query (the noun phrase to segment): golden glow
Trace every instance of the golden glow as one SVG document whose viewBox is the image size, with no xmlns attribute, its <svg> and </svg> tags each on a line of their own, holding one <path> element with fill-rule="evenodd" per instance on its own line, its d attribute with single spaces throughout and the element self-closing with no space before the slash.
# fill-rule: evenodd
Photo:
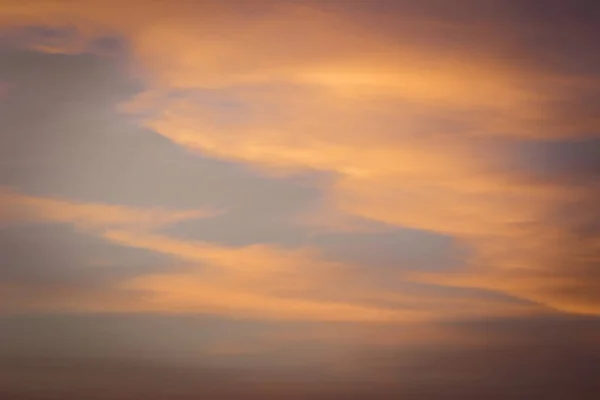
<svg viewBox="0 0 600 400">
<path fill-rule="evenodd" d="M 571 252 L 588 254 L 598 250 L 598 243 L 579 243 L 573 236 L 557 234 L 551 212 L 587 195 L 560 185 L 528 181 L 511 169 L 516 157 L 502 145 L 522 139 L 574 137 L 573 129 L 557 124 L 555 103 L 582 85 L 581 79 L 549 73 L 535 73 L 502 54 L 491 54 L 473 43 L 463 49 L 445 50 L 371 32 L 356 19 L 306 6 L 259 3 L 260 17 L 248 18 L 233 5 L 201 2 L 174 7 L 162 2 L 8 1 L 0 7 L 0 23 L 12 27 L 35 25 L 62 27 L 74 24 L 80 29 L 79 36 L 63 46 L 65 52 L 83 52 L 88 41 L 103 35 L 123 36 L 131 47 L 130 72 L 145 79 L 146 91 L 120 107 L 127 113 L 144 115 L 142 124 L 180 146 L 219 159 L 243 163 L 283 175 L 309 169 L 334 176 L 323 189 L 328 223 L 344 230 L 350 218 L 361 217 L 397 227 L 408 227 L 450 235 L 473 250 L 474 255 L 459 271 L 398 273 L 398 282 L 426 282 L 444 286 L 470 287 L 500 292 L 535 304 L 523 308 L 546 308 L 571 313 L 600 314 L 600 300 L 594 293 L 596 287 L 568 274 Z M 322 261 L 318 253 L 305 249 L 289 251 L 258 244 L 240 248 L 186 242 L 153 233 L 158 226 L 215 214 L 209 211 L 146 210 L 32 197 L 5 190 L 0 200 L 10 209 L 3 219 L 66 223 L 100 229 L 100 235 L 110 241 L 173 256 L 181 263 L 206 263 L 219 271 L 146 277 L 123 283 L 125 287 L 151 292 L 148 309 L 167 311 L 200 311 L 281 318 L 352 320 L 389 320 L 439 315 L 437 301 L 428 309 L 415 312 L 401 307 L 390 310 L 353 302 L 372 288 L 352 288 L 341 302 L 319 298 L 327 288 L 324 282 L 337 282 L 347 267 Z M 220 93 L 241 106 L 240 115 L 202 103 L 205 93 Z M 405 20 L 423 35 L 436 24 L 408 14 Z M 33 42 L 30 47 L 39 51 L 60 51 L 60 44 L 48 48 Z M 577 122 L 577 127 L 598 127 L 596 118 Z M 559 240 L 569 241 L 569 251 L 557 246 Z M 276 291 L 292 292 L 298 297 L 288 299 Z"/>
</svg>

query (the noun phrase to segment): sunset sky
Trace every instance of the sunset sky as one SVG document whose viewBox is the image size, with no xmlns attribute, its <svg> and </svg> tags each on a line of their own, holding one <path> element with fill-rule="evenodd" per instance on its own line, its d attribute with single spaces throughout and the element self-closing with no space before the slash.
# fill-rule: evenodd
<svg viewBox="0 0 600 400">
<path fill-rule="evenodd" d="M 313 399 L 334 400 L 591 400 L 600 397 L 600 59 L 600 2 L 591 0 L 0 0 L 0 400 L 72 400 Z"/>
</svg>

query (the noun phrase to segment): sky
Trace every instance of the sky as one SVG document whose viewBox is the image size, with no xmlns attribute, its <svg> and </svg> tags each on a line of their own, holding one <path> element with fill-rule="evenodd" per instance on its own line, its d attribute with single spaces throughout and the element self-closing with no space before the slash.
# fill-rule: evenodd
<svg viewBox="0 0 600 400">
<path fill-rule="evenodd" d="M 595 399 L 600 388 L 600 65 L 600 5 L 594 0 L 176 0 L 0 0 L 0 398 L 10 400 L 349 399 L 456 400 Z"/>
</svg>

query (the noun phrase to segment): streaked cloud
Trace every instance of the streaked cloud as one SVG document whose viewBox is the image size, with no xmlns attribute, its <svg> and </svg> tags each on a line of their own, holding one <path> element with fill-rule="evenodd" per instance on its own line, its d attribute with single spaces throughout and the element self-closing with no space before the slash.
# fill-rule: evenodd
<svg viewBox="0 0 600 400">
<path fill-rule="evenodd" d="M 0 3 L 0 345 L 0 397 L 10 399 L 224 399 L 461 399 L 514 400 L 528 398 L 588 400 L 597 397 L 600 326 L 600 99 L 599 4 L 591 0 L 389 0 L 327 1 L 5 0 Z"/>
<path fill-rule="evenodd" d="M 0 219 L 5 223 L 9 222 L 66 223 L 86 229 L 106 229 L 112 227 L 127 227 L 135 229 L 148 229 L 188 219 L 201 218 L 214 215 L 216 211 L 204 210 L 193 210 L 175 211 L 156 209 L 145 210 L 115 205 L 84 203 L 79 203 L 67 200 L 50 198 L 44 198 L 29 196 L 4 188 L 0 194 L 0 201 L 3 211 Z"/>
<path fill-rule="evenodd" d="M 441 286 L 471 287 L 501 293 L 562 312 L 599 314 L 592 265 L 596 262 L 597 232 L 587 232 L 584 240 L 579 235 L 580 220 L 565 219 L 569 206 L 589 210 L 597 197 L 597 189 L 538 177 L 518 153 L 527 142 L 558 139 L 571 140 L 598 135 L 598 120 L 589 106 L 596 103 L 597 72 L 576 73 L 576 64 L 554 63 L 520 35 L 542 29 L 544 25 L 515 2 L 478 6 L 468 0 L 451 12 L 439 1 L 420 7 L 404 3 L 392 9 L 396 25 L 372 26 L 378 11 L 311 2 L 304 4 L 266 1 L 253 4 L 186 3 L 174 8 L 162 3 L 131 2 L 125 7 L 112 2 L 88 2 L 84 5 L 61 1 L 53 2 L 7 2 L 1 10 L 5 30 L 19 38 L 20 29 L 39 25 L 56 30 L 43 36 L 52 43 L 38 43 L 38 39 L 26 37 L 21 45 L 39 51 L 75 53 L 89 52 L 89 44 L 101 37 L 119 37 L 128 43 L 128 71 L 144 81 L 144 92 L 121 105 L 121 110 L 138 117 L 142 125 L 188 151 L 230 162 L 249 165 L 265 176 L 285 177 L 312 171 L 329 177 L 319 188 L 323 196 L 323 210 L 309 215 L 329 215 L 320 225 L 347 231 L 351 221 L 374 221 L 382 226 L 406 227 L 450 236 L 473 252 L 458 270 L 429 272 L 398 270 L 399 283 L 424 282 Z M 184 261 L 222 264 L 240 257 L 254 272 L 259 266 L 288 264 L 288 258 L 314 264 L 317 271 L 328 267 L 315 257 L 293 252 L 281 255 L 258 245 L 237 249 L 178 241 L 166 236 L 141 236 L 126 230 L 110 230 L 103 237 L 126 244 L 180 257 Z M 134 211 L 98 205 L 83 205 L 21 198 L 19 202 L 37 209 L 35 219 L 101 226 L 139 224 L 153 227 L 197 217 L 197 211 Z M 164 277 L 174 287 L 195 279 L 187 276 Z M 267 306 L 252 297 L 239 297 L 258 308 Z M 158 281 L 145 281 L 152 291 L 160 292 Z M 568 41 L 557 44 L 557 50 L 568 54 Z M 465 18 L 461 10 L 470 9 L 475 17 Z M 573 28 L 555 13 L 559 25 Z M 568 249 L 557 248 L 557 242 L 568 243 Z M 63 32 L 68 25 L 76 28 L 74 33 Z"/>
</svg>

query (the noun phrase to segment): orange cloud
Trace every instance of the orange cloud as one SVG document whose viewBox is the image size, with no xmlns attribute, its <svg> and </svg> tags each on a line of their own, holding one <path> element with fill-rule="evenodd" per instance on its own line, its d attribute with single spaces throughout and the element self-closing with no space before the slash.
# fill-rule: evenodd
<svg viewBox="0 0 600 400">
<path fill-rule="evenodd" d="M 185 265 L 196 265 L 185 271 L 167 275 L 144 277 L 123 284 L 127 288 L 147 292 L 148 308 L 157 311 L 196 311 L 225 313 L 230 315 L 269 318 L 363 321 L 376 320 L 404 321 L 482 315 L 524 315 L 540 311 L 540 307 L 500 300 L 492 300 L 469 294 L 453 298 L 432 292 L 403 289 L 401 280 L 397 280 L 397 290 L 383 289 L 369 282 L 370 270 L 322 260 L 315 248 L 286 249 L 263 245 L 253 245 L 242 247 L 229 247 L 200 242 L 181 241 L 162 236 L 121 231 L 108 231 L 104 237 L 121 245 L 136 247 L 177 257 Z"/>
<path fill-rule="evenodd" d="M 60 223 L 68 223 L 84 229 L 106 229 L 112 227 L 127 227 L 131 229 L 148 229 L 185 220 L 208 217 L 215 215 L 215 210 L 186 210 L 182 211 L 161 209 L 141 209 L 116 205 L 111 205 L 95 203 L 85 203 L 47 197 L 36 197 L 23 194 L 7 188 L 0 190 L 0 200 L 1 208 L 0 221 L 7 222 Z"/>
<path fill-rule="evenodd" d="M 499 240 L 479 246 L 479 257 L 473 260 L 469 268 L 451 273 L 422 273 L 413 275 L 413 279 L 423 282 L 465 288 L 479 288 L 506 293 L 541 304 L 566 313 L 590 315 L 600 315 L 600 292 L 599 275 L 596 267 L 600 261 L 600 241 L 596 238 L 591 241 L 563 232 L 550 232 L 553 227 L 543 226 L 531 232 L 529 236 L 538 236 L 537 243 L 524 234 L 520 239 L 507 240 L 503 241 Z M 505 249 L 499 249 L 503 243 Z"/>
<path fill-rule="evenodd" d="M 501 133 L 522 136 L 543 136 L 565 134 L 552 129 L 556 108 L 550 104 L 563 98 L 565 92 L 588 84 L 578 78 L 524 68 L 501 51 L 512 40 L 473 23 L 446 21 L 406 8 L 406 13 L 397 15 L 398 32 L 387 32 L 377 29 L 350 12 L 308 3 L 304 5 L 273 1 L 252 2 L 252 7 L 242 2 L 218 2 L 182 3 L 174 7 L 166 2 L 131 1 L 126 3 L 111 1 L 9 1 L 0 8 L 0 25 L 11 27 L 38 25 L 58 27 L 75 26 L 79 31 L 78 45 L 67 45 L 82 52 L 91 39 L 105 35 L 122 35 L 130 41 L 135 60 L 134 71 L 147 76 L 149 84 L 164 95 L 173 90 L 219 88 L 283 83 L 318 88 L 336 96 L 357 98 L 385 96 L 405 100 L 423 107 L 441 107 L 461 113 L 473 123 L 480 134 Z M 463 45 L 450 48 L 432 44 L 417 43 L 406 38 L 435 36 L 445 34 L 460 35 Z M 497 53 L 472 38 L 479 36 L 491 41 Z M 574 131 L 562 125 L 561 130 Z"/>
<path fill-rule="evenodd" d="M 585 136 L 581 129 L 598 131 L 598 116 L 569 117 L 560 111 L 560 105 L 581 91 L 599 87 L 598 79 L 576 77 L 548 69 L 527 68 L 498 49 L 509 43 L 497 34 L 489 44 L 465 39 L 464 45 L 448 49 L 401 40 L 361 24 L 360 19 L 316 7 L 260 2 L 252 19 L 234 6 L 207 2 L 174 6 L 159 2 L 54 2 L 6 1 L 0 10 L 0 22 L 11 27 L 35 24 L 61 27 L 73 22 L 81 31 L 81 49 L 91 37 L 109 34 L 122 35 L 131 43 L 132 71 L 145 77 L 148 91 L 124 106 L 124 110 L 144 115 L 144 124 L 179 145 L 218 158 L 242 162 L 271 171 L 314 169 L 332 174 L 336 178 L 324 190 L 330 207 L 339 213 L 451 235 L 473 248 L 476 255 L 462 271 L 397 277 L 452 286 L 469 286 L 502 292 L 566 312 L 599 314 L 598 286 L 584 279 L 595 276 L 589 267 L 598 243 L 579 243 L 567 226 L 555 226 L 554 211 L 590 195 L 571 188 L 532 181 L 510 170 L 515 160 L 506 144 L 520 139 Z M 285 309 L 296 310 L 298 315 L 362 315 L 366 320 L 381 314 L 295 299 L 278 308 L 273 295 L 248 292 L 246 286 L 210 288 L 201 278 L 170 276 L 140 281 L 134 285 L 160 295 L 159 307 L 225 310 L 227 296 L 245 312 L 278 315 Z M 227 268 L 248 264 L 254 277 L 268 269 L 296 262 L 291 269 L 316 260 L 302 252 L 282 255 L 262 247 L 233 250 L 111 231 L 105 237 L 113 240 Z M 102 208 L 97 216 L 89 217 L 93 207 L 70 208 L 52 202 L 38 206 L 41 219 L 110 225 L 176 220 L 185 216 L 136 214 L 123 217 L 119 210 Z M 423 36 L 439 33 L 437 21 L 408 13 L 398 20 L 411 28 L 401 32 Z M 219 94 L 241 106 L 239 115 L 202 101 L 207 91 Z M 478 37 L 471 23 L 464 30 L 454 25 L 463 38 Z M 572 262 L 578 264 L 575 275 L 568 274 Z M 570 245 L 568 251 L 559 247 L 562 239 Z"/>
<path fill-rule="evenodd" d="M 177 257 L 181 262 L 204 266 L 204 271 L 198 273 L 199 276 L 217 283 L 248 288 L 258 284 L 262 290 L 285 294 L 304 292 L 318 288 L 323 289 L 331 279 L 339 278 L 349 269 L 338 263 L 321 261 L 313 248 L 285 249 L 272 246 L 259 244 L 242 247 L 229 247 L 200 242 L 187 242 L 158 235 L 124 231 L 108 231 L 102 237 L 119 244 L 140 248 Z"/>
<path fill-rule="evenodd" d="M 246 162 L 269 169 L 282 170 L 305 168 L 317 169 L 336 173 L 337 179 L 326 190 L 331 208 L 350 214 L 398 226 L 405 226 L 449 234 L 475 249 L 477 256 L 469 265 L 482 264 L 482 268 L 475 268 L 471 286 L 498 291 L 542 304 L 560 311 L 596 314 L 598 302 L 592 294 L 598 289 L 594 284 L 574 285 L 571 278 L 562 271 L 568 266 L 567 258 L 553 249 L 556 241 L 552 219 L 555 210 L 584 199 L 587 195 L 578 190 L 524 179 L 510 171 L 511 152 L 496 143 L 477 139 L 467 133 L 443 138 L 436 134 L 415 137 L 410 131 L 424 129 L 408 118 L 407 133 L 401 131 L 392 136 L 383 130 L 368 131 L 369 126 L 376 127 L 380 113 L 358 107 L 359 102 L 338 102 L 333 106 L 311 107 L 294 100 L 283 120 L 257 118 L 246 126 L 222 127 L 193 105 L 187 103 L 175 105 L 150 125 L 183 146 L 204 151 L 218 157 Z M 553 254 L 565 264 L 541 262 L 538 254 Z M 525 289 L 518 286 L 520 275 L 536 282 Z M 582 246 L 570 240 L 570 247 L 593 253 L 594 246 Z M 339 104 L 345 104 L 351 112 L 348 118 L 336 109 Z M 477 280 L 490 272 L 492 285 Z M 445 285 L 445 279 L 425 281 Z M 515 270 L 508 275 L 502 271 L 507 269 Z M 588 295 L 577 295 L 581 289 Z M 369 137 L 360 135 L 369 131 Z M 553 276 L 549 281 L 545 274 Z M 560 287 L 573 288 L 565 291 Z"/>
<path fill-rule="evenodd" d="M 200 242 L 188 242 L 150 233 L 161 226 L 192 218 L 208 217 L 215 213 L 208 210 L 177 211 L 158 209 L 139 209 L 105 204 L 81 203 L 53 198 L 35 197 L 4 189 L 0 200 L 4 214 L 0 216 L 5 223 L 67 223 L 96 234 L 105 239 L 121 245 L 144 249 L 174 257 L 180 263 L 194 266 L 185 271 L 168 274 L 144 276 L 122 282 L 108 291 L 104 290 L 83 293 L 76 290 L 42 301 L 37 297 L 23 296 L 21 288 L 2 284 L 2 290 L 8 312 L 13 307 L 50 311 L 171 312 L 194 312 L 213 313 L 245 318 L 339 321 L 411 321 L 441 317 L 438 312 L 443 308 L 443 315 L 475 315 L 483 311 L 466 298 L 451 300 L 445 297 L 433 297 L 429 294 L 381 291 L 378 287 L 366 284 L 369 272 L 356 267 L 322 260 L 317 250 L 312 248 L 288 249 L 258 244 L 239 248 Z M 531 312 L 530 307 L 486 300 L 485 313 L 514 315 Z"/>
<path fill-rule="evenodd" d="M 333 281 L 343 282 L 342 274 L 349 271 L 339 264 L 321 261 L 314 252 L 308 249 L 286 250 L 264 245 L 253 245 L 241 248 L 226 247 L 197 242 L 185 242 L 155 235 L 146 235 L 121 231 L 110 231 L 103 236 L 119 244 L 142 248 L 174 256 L 186 263 L 201 264 L 188 272 L 139 278 L 124 284 L 129 289 L 148 291 L 151 304 L 148 308 L 154 311 L 189 312 L 214 312 L 229 315 L 284 319 L 369 320 L 386 320 L 408 316 L 414 318 L 420 314 L 401 310 L 384 309 L 318 298 Z"/>
</svg>

